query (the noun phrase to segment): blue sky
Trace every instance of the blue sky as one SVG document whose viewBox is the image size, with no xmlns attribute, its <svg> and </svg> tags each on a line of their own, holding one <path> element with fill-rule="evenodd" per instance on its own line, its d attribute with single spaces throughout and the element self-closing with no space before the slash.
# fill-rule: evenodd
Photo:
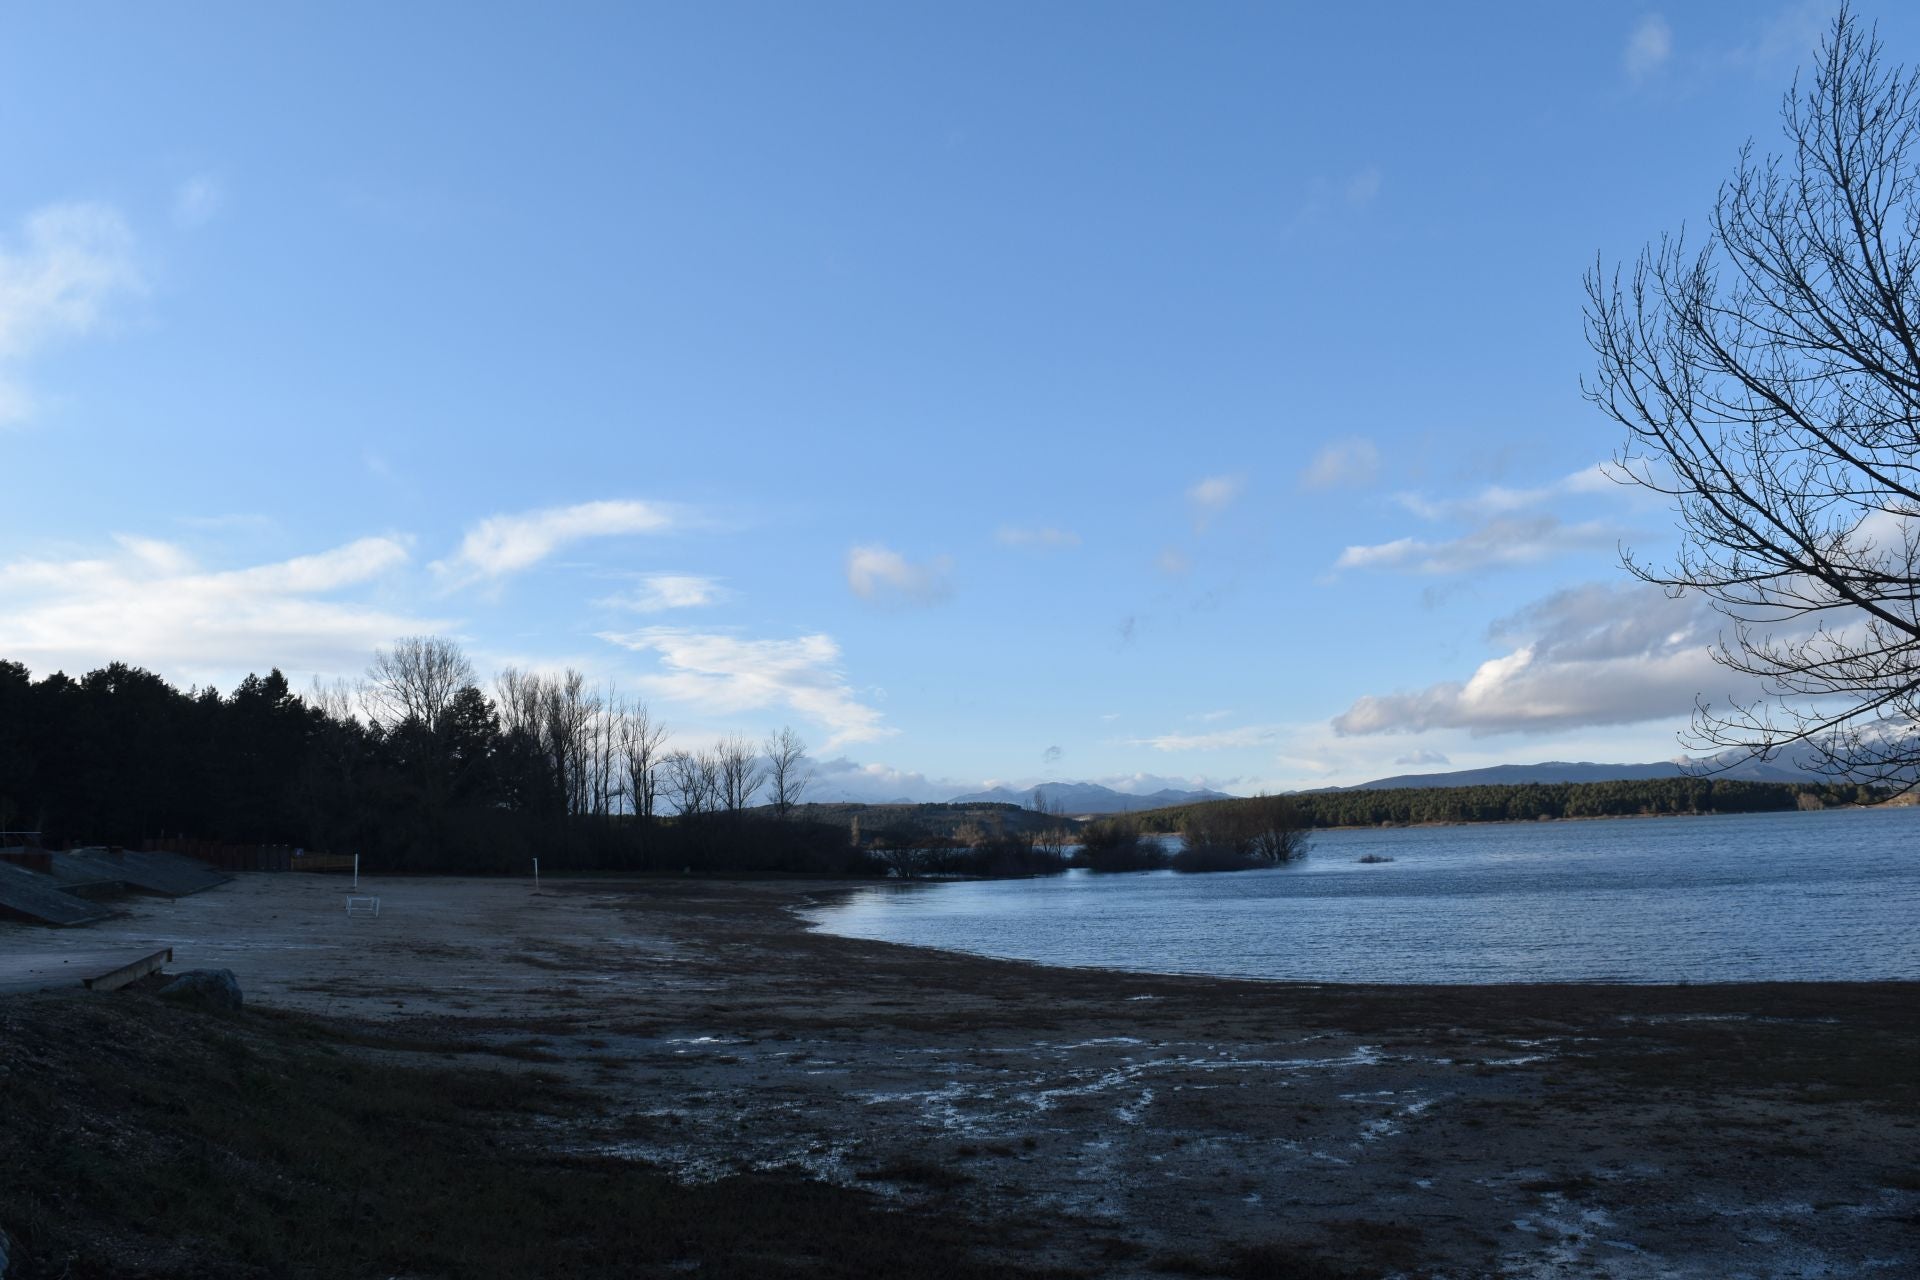
<svg viewBox="0 0 1920 1280">
<path fill-rule="evenodd" d="M 1076 779 L 1272 790 L 1509 760 L 1669 758 L 1695 696 L 1734 692 L 1704 656 L 1717 619 L 1629 582 L 1617 548 L 1671 548 L 1671 516 L 1595 471 L 1619 441 L 1582 398 L 1581 271 L 1704 215 L 1743 140 L 1774 141 L 1778 98 L 1831 15 L 1826 5 L 1065 5 L 11 6 L 0 19 L 0 653 L 42 672 L 130 659 L 189 685 L 279 665 L 297 682 L 359 674 L 376 644 L 424 630 L 459 638 L 481 669 L 572 666 L 641 696 L 686 740 L 793 724 L 814 748 L 822 795 L 935 798 L 985 783 Z M 1895 61 L 1920 57 L 1920 20 L 1889 5 L 1870 10 Z"/>
</svg>

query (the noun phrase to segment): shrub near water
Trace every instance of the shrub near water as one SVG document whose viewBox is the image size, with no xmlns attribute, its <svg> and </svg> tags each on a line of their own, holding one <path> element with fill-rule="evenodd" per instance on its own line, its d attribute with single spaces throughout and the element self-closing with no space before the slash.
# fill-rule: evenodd
<svg viewBox="0 0 1920 1280">
<path fill-rule="evenodd" d="M 1294 861 L 1306 853 L 1308 832 L 1305 820 L 1288 798 L 1263 796 L 1194 809 L 1182 837 L 1183 849 L 1172 861 L 1175 871 L 1192 872 L 1239 871 Z"/>
<path fill-rule="evenodd" d="M 1174 871 L 1184 873 L 1234 872 L 1256 869 L 1263 864 L 1249 853 L 1230 847 L 1215 845 L 1195 845 L 1183 837 L 1183 847 L 1171 857 L 1171 866 Z"/>
<path fill-rule="evenodd" d="M 1080 833 L 1081 846 L 1074 859 L 1075 864 L 1097 872 L 1129 872 L 1164 868 L 1168 863 L 1167 853 L 1155 842 L 1142 840 L 1135 824 L 1124 818 L 1108 818 L 1087 824 Z"/>
</svg>

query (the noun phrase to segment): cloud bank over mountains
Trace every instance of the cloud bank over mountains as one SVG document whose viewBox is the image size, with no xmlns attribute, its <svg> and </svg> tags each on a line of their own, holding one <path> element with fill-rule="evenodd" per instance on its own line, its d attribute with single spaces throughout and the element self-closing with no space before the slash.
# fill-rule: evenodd
<svg viewBox="0 0 1920 1280">
<path fill-rule="evenodd" d="M 1331 722 L 1338 735 L 1420 733 L 1438 729 L 1464 730 L 1476 736 L 1513 732 L 1535 734 L 1592 726 L 1685 720 L 1699 696 L 1753 695 L 1754 689 L 1713 662 L 1709 653 L 1724 620 L 1699 597 L 1672 599 L 1658 588 L 1636 583 L 1593 583 L 1560 591 L 1495 624 L 1490 637 L 1513 645 L 1506 654 L 1482 662 L 1466 680 L 1440 682 L 1415 691 L 1364 695 Z"/>
</svg>

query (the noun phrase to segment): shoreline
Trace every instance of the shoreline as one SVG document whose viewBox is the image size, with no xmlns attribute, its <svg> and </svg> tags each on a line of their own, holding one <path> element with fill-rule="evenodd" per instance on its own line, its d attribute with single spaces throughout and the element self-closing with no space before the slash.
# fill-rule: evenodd
<svg viewBox="0 0 1920 1280">
<path fill-rule="evenodd" d="M 1862 988 L 1909 988 L 1920 1007 L 1920 976 L 1847 979 L 1738 979 L 1697 981 L 1580 979 L 1482 982 L 1374 982 L 1226 974 L 1200 970 L 1131 969 L 1099 964 L 1039 960 L 956 947 L 832 932 L 806 915 L 811 911 L 832 909 L 836 900 L 880 886 L 893 890 L 938 888 L 945 883 L 994 884 L 1042 877 L 903 880 L 880 880 L 813 891 L 808 899 L 785 908 L 805 931 L 818 936 L 942 955 L 958 956 L 1046 970 L 1110 974 L 1118 978 L 1157 977 L 1309 990 L 1328 989 L 1361 992 L 1391 992 L 1466 991 L 1508 989 L 1535 991 L 1602 990 L 1614 988 L 1687 990 L 1736 988 L 1758 992 L 1811 987 Z M 1116 874 L 1163 874 L 1155 871 Z"/>
<path fill-rule="evenodd" d="M 1277 1249 L 1362 1277 L 1420 1270 L 1469 1277 L 1576 1265 L 1617 1275 L 1767 1273 L 1782 1251 L 1845 1275 L 1878 1258 L 1920 1267 L 1909 1224 L 1920 1197 L 1907 1154 L 1920 1134 L 1920 983 L 1374 985 L 1283 982 L 1067 968 L 840 937 L 812 930 L 799 912 L 863 886 L 828 881 L 569 878 L 530 888 L 506 880 L 382 879 L 383 916 L 345 928 L 336 887 L 318 877 L 252 874 L 179 904 L 144 901 L 81 941 L 170 939 L 178 967 L 235 967 L 249 1001 L 356 1030 L 379 1061 L 465 1064 L 554 1077 L 593 1102 L 510 1136 L 570 1160 L 643 1161 L 695 1186 L 739 1173 L 819 1182 L 977 1223 L 981 1240 L 1012 1224 L 1024 1244 L 1005 1261 L 1083 1275 L 1236 1274 L 1235 1249 Z M 1770 1243 L 1750 1231 L 1753 1212 L 1769 1214 Z"/>
</svg>

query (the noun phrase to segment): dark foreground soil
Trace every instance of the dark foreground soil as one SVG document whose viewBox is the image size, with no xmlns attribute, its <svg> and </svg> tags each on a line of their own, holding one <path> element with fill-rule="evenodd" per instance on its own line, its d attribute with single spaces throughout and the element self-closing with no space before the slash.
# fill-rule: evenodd
<svg viewBox="0 0 1920 1280">
<path fill-rule="evenodd" d="M 1920 985 L 1848 984 L 1667 987 L 1312 987 L 1054 969 L 814 935 L 791 911 L 828 886 L 668 881 L 552 883 L 532 909 L 510 885 L 447 886 L 411 916 L 398 886 L 378 926 L 323 954 L 301 937 L 292 877 L 262 878 L 192 908 L 198 933 L 231 914 L 243 985 L 281 1008 L 227 1016 L 181 1010 L 142 994 L 0 1002 L 0 1225 L 15 1236 L 19 1275 L 1054 1275 L 1791 1277 L 1920 1274 Z M 245 930 L 269 912 L 291 948 L 283 954 Z"/>
</svg>

